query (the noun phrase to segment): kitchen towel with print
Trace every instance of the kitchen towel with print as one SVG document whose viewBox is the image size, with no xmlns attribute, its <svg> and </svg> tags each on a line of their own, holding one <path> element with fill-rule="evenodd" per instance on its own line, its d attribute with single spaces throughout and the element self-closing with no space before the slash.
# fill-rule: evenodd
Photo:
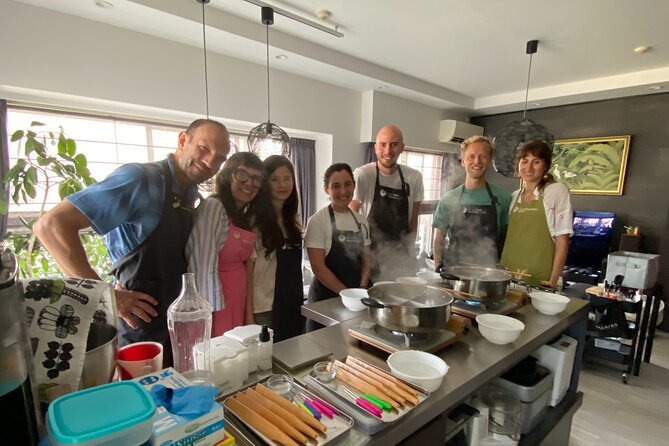
<svg viewBox="0 0 669 446">
<path fill-rule="evenodd" d="M 28 332 L 32 349 L 35 381 L 33 384 L 36 388 L 42 411 L 56 397 L 79 390 L 85 356 L 88 336 L 92 322 L 115 325 L 115 311 L 113 289 L 109 283 L 98 280 L 55 277 L 51 278 L 29 279 L 21 280 L 24 292 L 27 316 Z"/>
</svg>

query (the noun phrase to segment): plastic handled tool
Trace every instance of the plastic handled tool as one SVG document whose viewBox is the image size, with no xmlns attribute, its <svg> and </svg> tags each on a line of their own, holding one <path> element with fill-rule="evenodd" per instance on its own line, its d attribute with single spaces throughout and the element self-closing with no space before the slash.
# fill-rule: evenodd
<svg viewBox="0 0 669 446">
<path fill-rule="evenodd" d="M 322 417 L 320 412 L 311 404 L 310 400 L 306 399 L 303 402 L 304 406 L 308 407 L 307 408 L 313 415 L 319 421 Z"/>
<path fill-rule="evenodd" d="M 325 408 L 329 409 L 334 415 L 339 415 L 340 413 L 338 409 L 322 400 L 314 400 L 316 401 L 322 406 Z"/>
<path fill-rule="evenodd" d="M 376 406 L 383 410 L 387 411 L 391 411 L 393 406 L 389 403 L 385 401 L 370 394 L 363 394 L 361 396 L 369 401 Z"/>
<path fill-rule="evenodd" d="M 310 410 L 303 402 L 299 401 L 297 401 L 296 404 L 304 411 L 311 416 L 316 417 L 317 413 L 317 412 Z"/>
<path fill-rule="evenodd" d="M 332 419 L 334 415 L 334 412 L 327 407 L 328 406 L 323 405 L 321 401 L 315 399 L 311 399 L 310 402 L 314 407 L 325 415 L 329 418 Z"/>
<path fill-rule="evenodd" d="M 349 390 L 343 387 L 341 387 L 346 394 L 353 399 L 356 404 L 368 412 L 375 416 L 380 418 L 382 414 L 382 410 L 377 407 L 365 399 L 360 397 L 359 397 Z"/>
</svg>

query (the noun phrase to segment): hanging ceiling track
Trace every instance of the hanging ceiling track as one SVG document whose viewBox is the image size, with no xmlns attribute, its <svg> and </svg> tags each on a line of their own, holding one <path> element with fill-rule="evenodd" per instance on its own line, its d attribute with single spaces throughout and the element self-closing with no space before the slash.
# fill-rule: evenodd
<svg viewBox="0 0 669 446">
<path fill-rule="evenodd" d="M 300 16 L 285 10 L 278 8 L 267 3 L 259 0 L 243 0 L 260 7 L 271 7 L 274 11 L 276 13 L 283 16 L 327 33 L 340 38 L 344 36 L 344 34 L 336 30 L 330 28 L 319 23 Z"/>
</svg>

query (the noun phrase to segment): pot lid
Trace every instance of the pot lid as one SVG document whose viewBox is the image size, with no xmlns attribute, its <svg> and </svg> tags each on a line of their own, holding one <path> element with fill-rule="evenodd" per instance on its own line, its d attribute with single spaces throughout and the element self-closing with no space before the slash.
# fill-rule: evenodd
<svg viewBox="0 0 669 446">
<path fill-rule="evenodd" d="M 374 299 L 386 305 L 419 308 L 431 308 L 449 305 L 453 302 L 454 296 L 446 290 L 423 285 L 406 283 L 382 283 L 374 286 L 368 290 L 368 295 Z"/>
</svg>

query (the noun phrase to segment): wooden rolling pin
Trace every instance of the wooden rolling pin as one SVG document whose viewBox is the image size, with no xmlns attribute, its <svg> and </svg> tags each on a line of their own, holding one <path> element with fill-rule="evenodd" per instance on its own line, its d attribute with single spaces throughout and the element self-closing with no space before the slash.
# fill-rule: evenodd
<svg viewBox="0 0 669 446">
<path fill-rule="evenodd" d="M 342 368 L 346 371 L 384 392 L 394 399 L 403 407 L 407 401 L 406 399 L 392 389 L 386 386 L 381 382 L 371 377 L 363 371 L 361 371 L 353 367 L 339 361 L 335 361 L 334 364 L 338 367 Z"/>
<path fill-rule="evenodd" d="M 273 392 L 262 384 L 257 384 L 254 389 L 285 409 L 312 427 L 324 434 L 328 428 L 325 425 L 312 416 L 307 414 L 297 406 L 277 394 Z"/>
<path fill-rule="evenodd" d="M 372 373 L 379 375 L 386 378 L 388 380 L 393 382 L 407 392 L 416 397 L 418 396 L 419 392 L 400 380 L 400 379 L 386 372 L 379 370 L 352 356 L 348 356 L 346 360 L 347 363 L 351 362 L 359 365 Z"/>
<path fill-rule="evenodd" d="M 364 368 L 355 362 L 350 360 L 350 357 L 346 359 L 347 365 L 367 375 L 370 379 L 383 385 L 386 389 L 390 389 L 402 396 L 405 400 L 414 405 L 418 405 L 418 398 L 414 395 L 408 392 L 398 385 L 379 374 L 374 373 L 372 370 Z"/>
<path fill-rule="evenodd" d="M 237 400 L 273 424 L 286 434 L 298 442 L 304 444 L 308 441 L 307 437 L 294 427 L 290 423 L 275 412 L 272 411 L 263 406 L 244 393 L 238 393 L 233 398 Z"/>
<path fill-rule="evenodd" d="M 250 426 L 271 440 L 285 446 L 299 446 L 299 444 L 274 425 L 236 399 L 232 398 L 227 401 L 227 404 L 231 411 L 243 421 Z"/>
<path fill-rule="evenodd" d="M 336 372 L 336 378 L 347 384 L 363 394 L 369 394 L 387 402 L 396 410 L 400 410 L 400 404 L 386 393 L 374 386 L 369 384 L 361 379 L 340 368 Z"/>
<path fill-rule="evenodd" d="M 305 435 L 315 440 L 319 435 L 317 431 L 291 413 L 253 389 L 246 389 L 246 395 L 257 403 L 275 413 Z"/>
</svg>

